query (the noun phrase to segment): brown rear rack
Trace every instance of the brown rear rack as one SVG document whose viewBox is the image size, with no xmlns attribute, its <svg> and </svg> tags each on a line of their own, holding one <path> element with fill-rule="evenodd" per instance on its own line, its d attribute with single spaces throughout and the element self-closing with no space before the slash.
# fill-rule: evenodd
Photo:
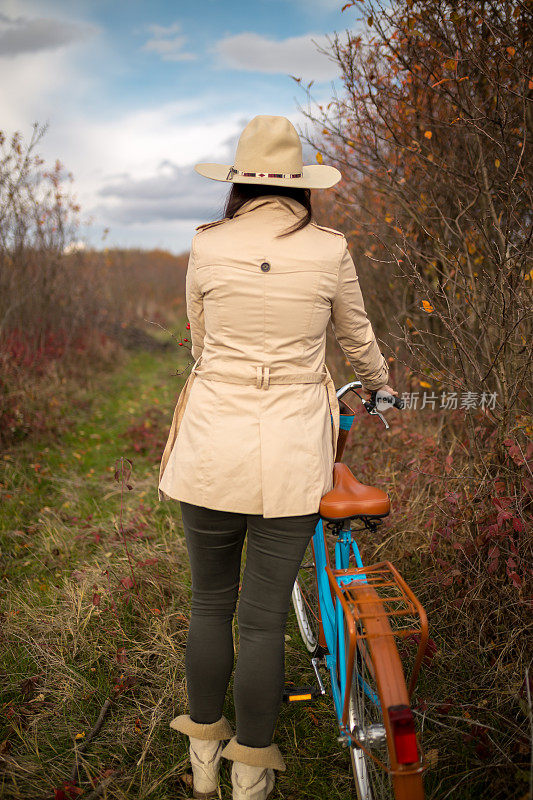
<svg viewBox="0 0 533 800">
<path fill-rule="evenodd" d="M 332 591 L 339 599 L 346 615 L 354 618 L 356 622 L 361 621 L 362 634 L 354 630 L 354 639 L 367 638 L 372 635 L 367 632 L 366 620 L 387 617 L 389 622 L 386 635 L 396 636 L 400 638 L 412 637 L 418 640 L 418 649 L 408 685 L 408 693 L 410 699 L 418 677 L 428 641 L 428 624 L 425 610 L 396 568 L 388 560 L 368 566 L 335 570 L 326 564 L 326 570 Z M 358 590 L 358 586 L 371 587 L 379 597 L 382 609 L 379 614 L 365 612 L 365 603 L 375 605 L 375 595 L 366 599 Z M 339 585 L 336 578 L 356 578 L 364 575 L 367 581 L 352 581 L 346 585 Z"/>
</svg>

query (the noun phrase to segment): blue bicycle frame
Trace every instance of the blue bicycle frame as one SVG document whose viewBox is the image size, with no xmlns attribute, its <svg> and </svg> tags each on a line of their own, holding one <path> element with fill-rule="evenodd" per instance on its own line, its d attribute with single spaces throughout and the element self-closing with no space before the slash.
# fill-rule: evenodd
<svg viewBox="0 0 533 800">
<path fill-rule="evenodd" d="M 313 544 L 316 569 L 321 620 L 328 652 L 325 658 L 326 665 L 330 673 L 332 691 L 336 715 L 340 725 L 345 700 L 347 685 L 345 639 L 343 621 L 343 610 L 338 597 L 333 598 L 326 567 L 328 562 L 326 552 L 326 543 L 322 519 L 320 519 L 313 535 Z M 352 535 L 349 518 L 338 533 L 338 537 L 335 547 L 335 570 L 348 569 L 350 553 L 353 552 L 357 567 L 364 568 L 357 544 Z M 367 581 L 363 572 L 356 576 L 351 575 L 344 577 L 336 575 L 335 579 L 340 587 L 356 581 Z M 361 676 L 357 676 L 359 682 L 368 698 L 379 706 L 379 698 Z M 340 429 L 349 430 L 354 422 L 354 415 L 340 415 Z"/>
</svg>

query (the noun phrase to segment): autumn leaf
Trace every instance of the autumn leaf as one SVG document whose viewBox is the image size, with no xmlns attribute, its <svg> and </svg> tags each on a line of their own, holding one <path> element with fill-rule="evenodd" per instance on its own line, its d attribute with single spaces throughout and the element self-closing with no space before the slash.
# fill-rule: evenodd
<svg viewBox="0 0 533 800">
<path fill-rule="evenodd" d="M 85 734 L 84 730 L 83 732 L 77 733 L 75 736 L 75 740 L 79 740 L 84 738 L 86 734 Z"/>
<path fill-rule="evenodd" d="M 317 152 L 316 157 L 316 161 L 320 164 L 324 163 L 323 162 L 323 157 L 321 153 L 319 152 Z"/>
<path fill-rule="evenodd" d="M 191 773 L 187 772 L 180 775 L 179 774 L 179 779 L 183 782 L 185 786 L 189 788 L 192 787 L 193 783 L 193 777 Z"/>
<path fill-rule="evenodd" d="M 432 131 L 428 130 L 424 133 L 425 138 L 430 139 L 432 138 Z"/>
<path fill-rule="evenodd" d="M 514 571 L 508 571 L 508 575 L 509 577 L 517 588 L 521 588 L 522 586 L 522 578 Z"/>
<path fill-rule="evenodd" d="M 429 301 L 425 300 L 422 301 L 422 309 L 428 313 L 432 313 L 434 311 L 434 307 L 431 305 Z"/>
<path fill-rule="evenodd" d="M 508 53 L 511 57 L 515 55 L 516 51 L 516 50 L 514 47 L 510 46 L 506 48 L 507 53 Z"/>
<path fill-rule="evenodd" d="M 24 700 L 28 700 L 34 696 L 35 692 L 36 685 L 38 681 L 38 676 L 33 676 L 20 682 L 19 686 L 23 695 Z"/>
<path fill-rule="evenodd" d="M 315 726 L 319 726 L 319 721 L 316 716 L 311 709 L 307 708 L 307 712 L 312 721 Z"/>
<path fill-rule="evenodd" d="M 124 679 L 122 675 L 119 679 L 119 682 L 113 687 L 115 696 L 119 695 L 131 688 L 137 684 L 137 677 L 130 675 Z"/>
<path fill-rule="evenodd" d="M 426 388 L 431 388 L 431 384 L 428 383 L 424 381 L 420 381 L 419 384 L 421 387 Z"/>
<path fill-rule="evenodd" d="M 55 790 L 55 800 L 72 800 L 82 794 L 83 790 L 75 784 L 70 781 L 65 781 L 61 786 Z"/>
<path fill-rule="evenodd" d="M 496 168 L 499 168 L 500 166 L 500 161 L 499 159 L 495 159 L 495 164 Z"/>
</svg>

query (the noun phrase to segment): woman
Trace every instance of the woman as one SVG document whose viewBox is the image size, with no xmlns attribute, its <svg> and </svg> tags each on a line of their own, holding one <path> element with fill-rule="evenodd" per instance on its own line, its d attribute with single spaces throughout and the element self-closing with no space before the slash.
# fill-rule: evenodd
<svg viewBox="0 0 533 800">
<path fill-rule="evenodd" d="M 383 388 L 397 395 L 387 384 L 388 369 L 366 314 L 355 269 L 343 233 L 316 224 L 312 219 L 310 188 L 331 188 L 342 176 L 336 168 L 324 165 L 303 166 L 301 142 L 293 125 L 285 117 L 260 115 L 251 120 L 240 135 L 234 165 L 197 164 L 195 170 L 206 177 L 232 183 L 223 219 L 199 226 L 193 238 L 186 279 L 186 297 L 194 366 L 179 397 L 161 464 L 158 496 L 179 499 L 192 576 L 192 606 L 186 653 L 186 674 L 189 712 L 171 721 L 172 728 L 189 735 L 195 797 L 215 796 L 221 755 L 232 761 L 233 799 L 263 800 L 274 787 L 274 770 L 286 767 L 273 737 L 284 685 L 284 636 L 292 587 L 307 546 L 318 521 L 320 498 L 331 489 L 340 415 L 335 388 L 324 360 L 327 324 L 330 318 L 338 341 L 366 390 Z M 239 650 L 234 679 L 236 735 L 221 712 L 234 661 L 232 622 L 238 594 Z M 247 555 L 241 590 L 239 584 L 242 546 L 247 534 Z"/>
</svg>

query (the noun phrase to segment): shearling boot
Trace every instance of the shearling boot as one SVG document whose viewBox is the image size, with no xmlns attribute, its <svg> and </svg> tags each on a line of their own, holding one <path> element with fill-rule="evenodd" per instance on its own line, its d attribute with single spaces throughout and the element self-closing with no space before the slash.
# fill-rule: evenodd
<svg viewBox="0 0 533 800">
<path fill-rule="evenodd" d="M 170 727 L 189 736 L 189 751 L 193 775 L 193 798 L 209 798 L 216 797 L 218 793 L 218 780 L 223 741 L 232 736 L 232 730 L 226 718 L 222 716 L 219 721 L 209 724 L 197 723 L 192 720 L 189 715 L 181 715 L 171 721 Z"/>
<path fill-rule="evenodd" d="M 275 778 L 274 769 L 285 770 L 286 766 L 278 746 L 273 743 L 266 747 L 251 747 L 239 744 L 235 735 L 222 751 L 222 756 L 233 761 L 232 772 L 233 800 L 265 800 L 274 788 Z"/>
<path fill-rule="evenodd" d="M 231 774 L 233 790 L 233 800 L 265 800 L 274 788 L 275 781 L 273 769 L 256 766 L 251 766 L 234 760 Z"/>
</svg>

